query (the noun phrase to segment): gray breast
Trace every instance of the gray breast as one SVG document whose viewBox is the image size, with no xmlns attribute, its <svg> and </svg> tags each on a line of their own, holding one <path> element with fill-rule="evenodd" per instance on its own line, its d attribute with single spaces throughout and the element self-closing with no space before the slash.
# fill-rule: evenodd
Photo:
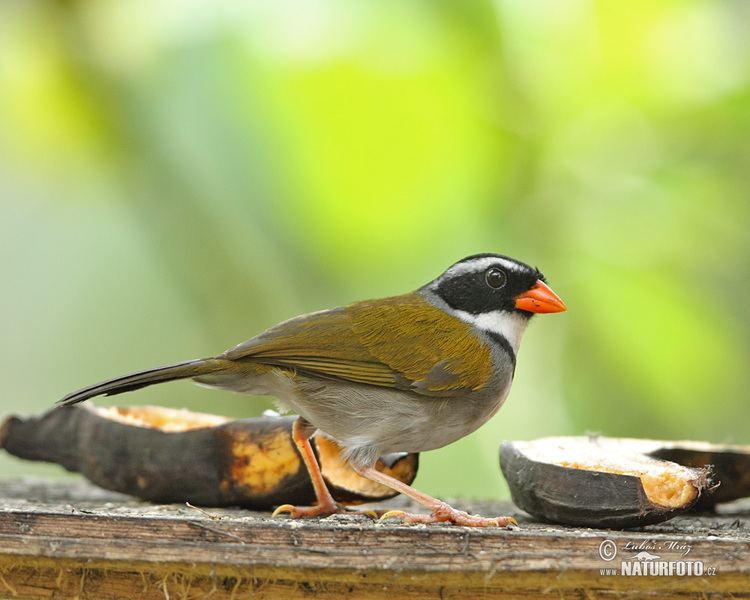
<svg viewBox="0 0 750 600">
<path fill-rule="evenodd" d="M 323 380 L 298 374 L 291 389 L 288 377 L 283 390 L 277 388 L 274 394 L 289 408 L 301 415 L 319 429 L 335 439 L 344 447 L 349 458 L 357 462 L 371 464 L 382 454 L 394 452 L 420 452 L 442 447 L 472 432 L 484 423 L 498 410 L 508 393 L 513 370 L 505 368 L 499 370 L 490 385 L 480 392 L 471 393 L 463 397 L 431 397 L 409 392 L 333 380 Z"/>
</svg>

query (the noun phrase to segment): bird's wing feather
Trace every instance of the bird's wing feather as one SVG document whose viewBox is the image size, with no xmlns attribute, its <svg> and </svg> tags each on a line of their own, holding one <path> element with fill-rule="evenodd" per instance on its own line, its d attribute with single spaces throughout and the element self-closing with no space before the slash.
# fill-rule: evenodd
<svg viewBox="0 0 750 600">
<path fill-rule="evenodd" d="M 280 324 L 226 352 L 223 357 L 237 361 L 251 361 L 288 368 L 315 376 L 412 391 L 423 395 L 444 396 L 458 395 L 485 387 L 491 376 L 490 349 L 471 331 L 469 326 L 434 306 L 415 293 L 391 298 L 356 303 L 346 307 L 304 315 Z"/>
</svg>

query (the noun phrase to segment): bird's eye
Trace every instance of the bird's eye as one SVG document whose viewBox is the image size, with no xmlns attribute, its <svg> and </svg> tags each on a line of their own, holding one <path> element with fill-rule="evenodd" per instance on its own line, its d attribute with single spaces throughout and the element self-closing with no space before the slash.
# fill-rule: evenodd
<svg viewBox="0 0 750 600">
<path fill-rule="evenodd" d="M 507 282 L 507 276 L 504 270 L 497 268 L 491 268 L 487 270 L 485 277 L 487 285 L 494 289 L 498 289 L 503 287 Z"/>
</svg>

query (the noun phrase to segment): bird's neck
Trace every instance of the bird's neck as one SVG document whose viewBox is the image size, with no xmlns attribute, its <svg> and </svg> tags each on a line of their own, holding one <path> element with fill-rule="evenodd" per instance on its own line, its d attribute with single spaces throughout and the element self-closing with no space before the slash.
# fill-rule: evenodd
<svg viewBox="0 0 750 600">
<path fill-rule="evenodd" d="M 453 313 L 460 319 L 468 323 L 485 332 L 503 336 L 508 342 L 513 350 L 514 354 L 518 353 L 521 339 L 529 321 L 529 317 L 521 313 L 498 310 L 476 314 L 469 313 L 464 311 L 454 310 Z"/>
</svg>

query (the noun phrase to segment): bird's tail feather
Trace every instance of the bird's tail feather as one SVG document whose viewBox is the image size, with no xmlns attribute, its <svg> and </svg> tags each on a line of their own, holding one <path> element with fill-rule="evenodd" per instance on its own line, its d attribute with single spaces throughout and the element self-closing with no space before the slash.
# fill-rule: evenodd
<svg viewBox="0 0 750 600">
<path fill-rule="evenodd" d="M 134 390 L 154 384 L 181 379 L 191 378 L 216 372 L 226 367 L 227 360 L 215 358 L 206 358 L 187 361 L 171 365 L 149 369 L 113 379 L 86 387 L 67 395 L 56 403 L 60 406 L 72 405 L 100 395 L 113 395 Z"/>
</svg>

